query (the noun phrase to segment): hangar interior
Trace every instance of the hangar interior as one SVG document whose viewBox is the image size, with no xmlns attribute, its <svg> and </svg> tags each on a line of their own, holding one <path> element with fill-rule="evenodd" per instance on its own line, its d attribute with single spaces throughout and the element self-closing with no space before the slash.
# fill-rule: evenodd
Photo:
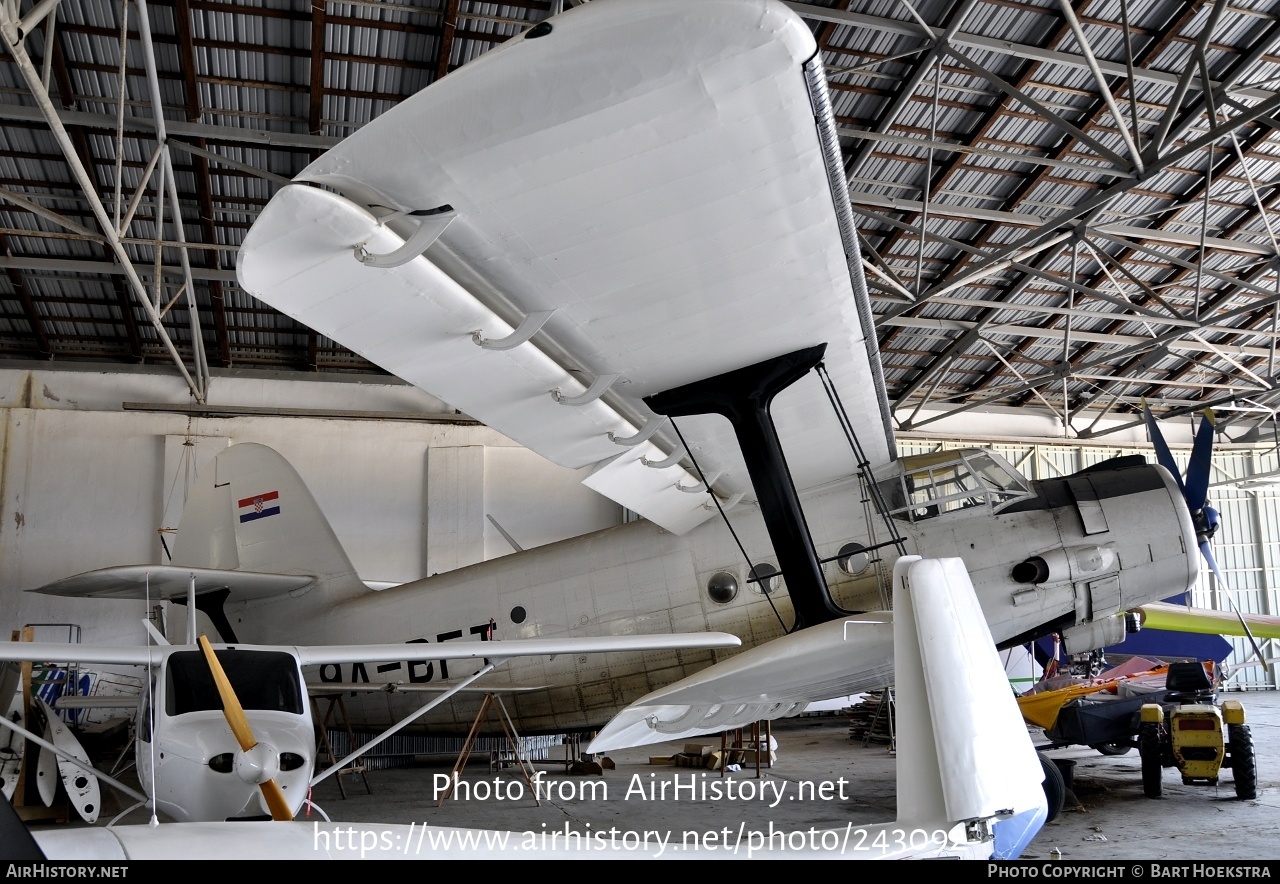
<svg viewBox="0 0 1280 884">
<path fill-rule="evenodd" d="M 872 297 L 885 378 L 899 434 L 946 439 L 961 434 L 1124 445 L 1144 399 L 1161 416 L 1177 418 L 1216 405 L 1222 441 L 1274 440 L 1275 317 L 1280 288 L 1274 241 L 1277 11 L 1266 2 L 878 2 L 788 3 L 810 24 L 824 61 Z M 376 366 L 245 294 L 235 280 L 236 247 L 271 194 L 312 159 L 409 95 L 575 2 L 390 2 L 226 4 L 208 0 L 129 4 L 80 0 L 36 4 L 6 3 L 6 20 L 25 37 L 0 60 L 0 266 L 0 355 L 131 383 L 137 366 L 169 369 L 182 386 L 138 399 L 188 408 L 254 406 L 233 375 L 266 369 L 283 380 L 262 398 L 282 407 L 325 408 L 333 377 L 379 384 Z M 1264 563 L 1231 563 L 1240 570 L 1243 609 L 1274 613 L 1274 575 Z M 16 392 L 5 396 L 6 407 L 51 404 Z M 1021 416 L 1023 425 L 987 416 L 956 424 L 973 412 Z M 98 210 L 123 221 L 115 233 L 100 226 Z M 1247 496 L 1266 512 L 1269 492 L 1256 486 Z M 377 412 L 382 405 L 343 400 L 342 408 Z M 397 566 L 384 579 L 402 579 L 416 570 Z M 1250 536 L 1263 550 L 1274 529 Z M 130 410 L 126 422 L 142 426 L 150 419 Z M 23 580 L 4 580 L 5 593 L 20 591 Z"/>
<path fill-rule="evenodd" d="M 137 604 L 48 598 L 25 590 L 112 564 L 162 562 L 193 475 L 221 448 L 247 440 L 277 448 L 303 475 L 363 580 L 393 585 L 628 522 L 632 514 L 581 484 L 582 475 L 549 462 L 246 293 L 236 281 L 237 250 L 270 197 L 322 153 L 416 92 L 577 2 L 570 0 L 318 0 L 58 0 L 2 0 L 0 87 L 0 630 L 31 624 L 76 624 L 87 643 L 138 640 Z M 1214 544 L 1229 588 L 1202 571 L 1193 602 L 1221 610 L 1280 615 L 1280 405 L 1276 368 L 1280 283 L 1276 206 L 1280 198 L 1280 3 L 1263 0 L 821 0 L 785 4 L 810 25 L 827 76 L 900 455 L 988 444 L 1032 479 L 1064 476 L 1121 453 L 1151 456 L 1140 409 L 1151 405 L 1180 461 L 1186 458 L 1202 409 L 1215 409 L 1218 435 L 1209 492 L 1223 522 Z M 1235 686 L 1275 689 L 1280 672 L 1275 664 L 1240 671 Z M 1248 642 L 1237 638 L 1233 660 L 1249 657 Z"/>
</svg>

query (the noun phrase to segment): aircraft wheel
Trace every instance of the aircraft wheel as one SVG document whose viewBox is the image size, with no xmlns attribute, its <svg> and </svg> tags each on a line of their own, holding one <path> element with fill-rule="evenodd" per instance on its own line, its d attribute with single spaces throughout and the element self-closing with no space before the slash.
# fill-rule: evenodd
<svg viewBox="0 0 1280 884">
<path fill-rule="evenodd" d="M 1144 794 L 1149 798 L 1160 798 L 1162 794 L 1162 774 L 1160 725 L 1153 722 L 1143 722 L 1140 727 L 1138 739 L 1138 746 L 1141 759 L 1141 771 Z"/>
<path fill-rule="evenodd" d="M 1253 799 L 1257 797 L 1257 779 L 1256 760 L 1249 725 L 1228 725 L 1229 746 L 1235 791 L 1239 799 Z"/>
<path fill-rule="evenodd" d="M 1065 803 L 1066 791 L 1065 783 L 1058 767 L 1054 762 L 1042 753 L 1037 753 L 1044 773 L 1043 788 L 1045 793 L 1047 805 L 1047 812 L 1046 823 L 1051 822 L 1059 815 Z"/>
<path fill-rule="evenodd" d="M 1102 755 L 1107 756 L 1121 756 L 1126 754 L 1131 750 L 1132 746 L 1130 742 L 1109 742 L 1105 743 L 1091 744 L 1091 747 Z"/>
</svg>

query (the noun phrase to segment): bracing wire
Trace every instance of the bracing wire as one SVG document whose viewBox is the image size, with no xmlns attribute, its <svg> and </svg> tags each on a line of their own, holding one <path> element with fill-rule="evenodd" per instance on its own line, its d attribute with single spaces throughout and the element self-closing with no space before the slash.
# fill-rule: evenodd
<svg viewBox="0 0 1280 884">
<path fill-rule="evenodd" d="M 149 825 L 154 828 L 158 826 L 157 807 L 156 796 L 158 792 L 157 779 L 158 772 L 156 767 L 155 758 L 156 711 L 155 706 L 154 687 L 155 675 L 154 671 L 149 671 L 147 680 L 149 729 L 149 749 L 151 772 L 151 814 Z M 149 570 L 146 574 L 146 593 L 147 616 L 150 616 L 151 611 L 149 581 L 150 575 Z M 148 638 L 149 644 L 152 639 Z"/>
<path fill-rule="evenodd" d="M 860 444 L 838 393 L 825 368 L 825 363 L 818 363 L 816 370 L 835 412 L 837 419 L 854 455 L 858 471 L 862 474 L 878 510 L 887 526 L 894 545 L 900 555 L 906 555 L 905 542 L 890 518 L 886 504 L 879 488 L 870 472 L 870 465 Z"/>
<path fill-rule="evenodd" d="M 749 568 L 752 579 L 758 579 L 756 568 L 722 506 L 707 480 L 704 472 L 682 434 L 674 419 L 671 419 L 671 424 L 682 446 L 688 455 L 700 479 L 706 488 L 719 513 L 721 518 L 732 536 Z M 784 631 L 789 631 L 774 602 L 771 594 L 762 582 L 763 593 Z"/>
</svg>

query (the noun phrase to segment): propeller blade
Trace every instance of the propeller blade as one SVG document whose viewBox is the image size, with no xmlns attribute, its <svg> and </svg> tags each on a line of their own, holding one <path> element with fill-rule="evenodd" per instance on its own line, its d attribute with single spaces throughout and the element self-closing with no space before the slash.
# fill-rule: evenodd
<svg viewBox="0 0 1280 884">
<path fill-rule="evenodd" d="M 1185 499 L 1186 495 L 1186 489 L 1183 483 L 1178 465 L 1174 460 L 1157 422 L 1149 407 L 1144 400 L 1143 405 L 1144 417 L 1147 425 L 1150 441 L 1155 449 L 1158 464 L 1167 469 L 1173 477 Z M 1199 507 L 1191 507 L 1193 514 Z"/>
<path fill-rule="evenodd" d="M 242 751 L 246 752 L 258 745 L 242 706 L 206 636 L 202 635 L 198 641 L 222 700 L 224 715 Z M 258 784 L 273 820 L 278 821 L 292 821 L 293 815 L 282 789 L 273 778 Z"/>
<path fill-rule="evenodd" d="M 1215 423 L 1212 409 L 1206 409 L 1202 420 L 1197 430 L 1186 475 L 1184 493 L 1189 507 L 1193 513 L 1203 508 L 1205 504 L 1211 475 L 1211 462 Z"/>
<path fill-rule="evenodd" d="M 198 640 L 221 698 L 226 719 L 241 749 L 246 751 L 258 744 L 243 709 L 231 685 L 206 636 L 201 635 Z"/>
<path fill-rule="evenodd" d="M 274 821 L 291 821 L 293 817 L 289 804 L 282 789 L 273 778 L 260 784 L 260 789 Z"/>
<path fill-rule="evenodd" d="M 1210 566 L 1213 574 L 1224 591 L 1225 596 L 1240 622 L 1257 658 L 1266 666 L 1266 659 L 1257 641 L 1234 600 L 1228 584 L 1219 569 L 1208 541 L 1202 541 L 1198 544 L 1202 554 Z"/>
</svg>

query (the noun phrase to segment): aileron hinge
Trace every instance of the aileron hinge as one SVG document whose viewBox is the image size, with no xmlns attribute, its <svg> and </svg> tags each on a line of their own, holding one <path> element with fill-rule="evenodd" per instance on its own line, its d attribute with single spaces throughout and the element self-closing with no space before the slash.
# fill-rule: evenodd
<svg viewBox="0 0 1280 884">
<path fill-rule="evenodd" d="M 471 333 L 472 340 L 477 345 L 488 350 L 502 351 L 512 349 L 528 341 L 543 327 L 556 311 L 552 310 L 529 313 L 511 333 L 501 338 L 489 339 L 485 337 L 482 330 L 477 329 Z"/>
<path fill-rule="evenodd" d="M 450 210 L 440 213 L 422 216 L 417 229 L 401 246 L 388 253 L 380 255 L 371 254 L 363 243 L 355 247 L 354 252 L 356 259 L 366 266 L 384 269 L 399 267 L 419 256 L 438 239 L 457 216 L 455 211 Z"/>
<path fill-rule="evenodd" d="M 585 391 L 575 396 L 565 396 L 558 387 L 549 392 L 554 400 L 561 405 L 578 407 L 587 405 L 601 397 L 620 376 L 618 373 L 598 376 Z"/>
</svg>

